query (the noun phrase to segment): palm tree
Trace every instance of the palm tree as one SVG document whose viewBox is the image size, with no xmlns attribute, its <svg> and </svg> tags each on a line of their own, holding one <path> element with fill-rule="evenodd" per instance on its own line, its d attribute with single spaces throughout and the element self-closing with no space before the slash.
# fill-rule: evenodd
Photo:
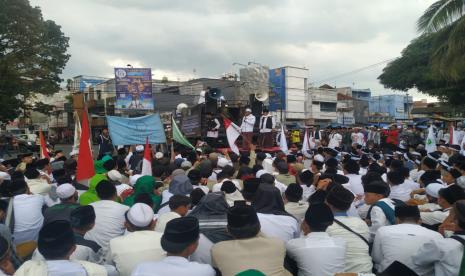
<svg viewBox="0 0 465 276">
<path fill-rule="evenodd" d="M 434 41 L 433 52 L 431 62 L 433 73 L 439 74 L 447 80 L 454 82 L 465 80 L 465 0 L 439 0 L 431 5 L 419 19 L 417 23 L 418 31 L 427 36 L 434 36 Z"/>
<path fill-rule="evenodd" d="M 423 33 L 428 33 L 437 32 L 445 27 L 450 26 L 464 15 L 465 1 L 463 0 L 439 0 L 431 5 L 424 13 L 419 19 L 417 23 L 419 31 Z"/>
</svg>

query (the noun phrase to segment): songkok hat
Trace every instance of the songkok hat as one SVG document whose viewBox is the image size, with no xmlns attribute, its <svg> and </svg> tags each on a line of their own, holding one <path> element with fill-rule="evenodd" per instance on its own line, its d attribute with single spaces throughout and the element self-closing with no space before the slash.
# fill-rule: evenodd
<svg viewBox="0 0 465 276">
<path fill-rule="evenodd" d="M 235 229 L 239 230 L 245 228 L 255 228 L 259 223 L 258 217 L 256 211 L 252 206 L 243 204 L 244 205 L 240 205 L 235 203 L 235 205 L 227 210 L 227 214 L 228 228 Z"/>
<path fill-rule="evenodd" d="M 38 249 L 41 254 L 46 258 L 52 256 L 57 256 L 68 253 L 62 251 L 71 245 L 75 244 L 74 234 L 69 222 L 64 220 L 57 220 L 49 223 L 43 226 L 39 232 L 38 241 Z"/>
<path fill-rule="evenodd" d="M 355 196 L 352 192 L 343 187 L 338 185 L 338 186 L 334 187 L 328 194 L 326 198 L 326 201 L 335 208 L 339 210 L 345 211 L 349 209 L 354 200 Z"/>
<path fill-rule="evenodd" d="M 432 196 L 430 197 L 438 198 L 439 196 L 439 189 L 440 191 L 443 187 L 444 189 L 444 185 L 437 183 L 431 183 L 427 185 L 425 189 L 427 195 Z"/>
<path fill-rule="evenodd" d="M 420 212 L 418 208 L 418 206 L 400 205 L 395 207 L 395 217 L 400 218 L 420 218 Z"/>
<path fill-rule="evenodd" d="M 390 193 L 390 188 L 385 182 L 381 181 L 373 181 L 364 186 L 364 192 L 367 193 L 371 193 L 380 194 L 386 196 L 388 196 Z"/>
<path fill-rule="evenodd" d="M 221 190 L 222 191 L 226 193 L 226 194 L 230 194 L 235 192 L 237 189 L 237 187 L 235 185 L 232 181 L 225 181 L 222 183 Z"/>
<path fill-rule="evenodd" d="M 336 158 L 329 158 L 325 163 L 327 167 L 331 167 L 336 168 L 338 166 L 338 162 Z"/>
<path fill-rule="evenodd" d="M 250 178 L 243 181 L 243 188 L 242 193 L 249 194 L 255 194 L 258 189 L 258 187 L 260 183 L 260 179 L 258 178 Z"/>
<path fill-rule="evenodd" d="M 287 155 L 287 162 L 289 163 L 293 163 L 297 161 L 297 159 L 295 155 L 289 154 L 291 155 Z"/>
<path fill-rule="evenodd" d="M 75 187 L 72 184 L 66 183 L 59 185 L 56 190 L 56 192 L 57 196 L 61 199 L 67 199 L 74 195 L 76 191 Z"/>
<path fill-rule="evenodd" d="M 199 223 L 197 218 L 189 216 L 186 217 L 176 218 L 168 222 L 165 228 L 164 234 L 161 239 L 161 245 L 164 250 L 169 253 L 180 253 L 190 245 L 199 239 Z"/>
<path fill-rule="evenodd" d="M 87 205 L 83 206 L 80 206 L 75 209 L 71 211 L 70 218 L 71 227 L 76 228 L 81 228 L 85 226 L 89 225 L 95 222 L 96 216 L 94 209 L 92 205 Z"/>
<path fill-rule="evenodd" d="M 332 224 L 334 220 L 334 216 L 330 208 L 325 204 L 314 204 L 310 205 L 305 214 L 305 221 L 312 229 L 312 226 L 316 226 L 320 228 L 323 226 L 328 226 Z"/>
<path fill-rule="evenodd" d="M 451 185 L 446 188 L 441 189 L 438 193 L 440 197 L 441 197 L 445 200 L 450 204 L 454 204 L 457 200 L 465 199 L 465 193 L 464 191 L 460 186 L 456 185 Z"/>
<path fill-rule="evenodd" d="M 137 227 L 146 227 L 150 225 L 154 218 L 154 213 L 152 208 L 148 205 L 144 203 L 135 203 L 129 210 L 126 214 L 126 217 L 129 222 L 133 225 Z"/>
</svg>

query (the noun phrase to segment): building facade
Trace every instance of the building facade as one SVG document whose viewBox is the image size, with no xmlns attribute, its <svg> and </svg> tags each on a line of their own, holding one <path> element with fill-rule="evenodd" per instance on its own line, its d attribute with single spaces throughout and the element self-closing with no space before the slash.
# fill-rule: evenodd
<svg viewBox="0 0 465 276">
<path fill-rule="evenodd" d="M 412 109 L 413 101 L 411 96 L 401 95 L 395 95 L 391 95 L 373 96 L 370 101 L 369 106 L 369 111 L 371 115 L 378 114 L 386 115 L 390 117 L 394 120 L 406 120 L 410 119 L 411 109 Z"/>
</svg>

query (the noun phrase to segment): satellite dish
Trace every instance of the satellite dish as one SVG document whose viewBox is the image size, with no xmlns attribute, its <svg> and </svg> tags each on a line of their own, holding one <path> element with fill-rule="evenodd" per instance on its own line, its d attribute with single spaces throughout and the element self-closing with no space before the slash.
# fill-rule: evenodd
<svg viewBox="0 0 465 276">
<path fill-rule="evenodd" d="M 181 103 L 177 105 L 176 111 L 179 113 L 181 113 L 183 109 L 189 108 L 188 107 L 188 105 L 184 103 Z"/>
<path fill-rule="evenodd" d="M 259 93 L 255 94 L 256 101 L 257 100 L 259 101 L 262 102 L 266 101 L 269 97 L 269 93 Z"/>
</svg>

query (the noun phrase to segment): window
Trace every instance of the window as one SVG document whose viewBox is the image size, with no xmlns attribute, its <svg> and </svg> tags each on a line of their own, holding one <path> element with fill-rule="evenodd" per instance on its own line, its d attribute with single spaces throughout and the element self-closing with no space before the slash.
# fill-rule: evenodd
<svg viewBox="0 0 465 276">
<path fill-rule="evenodd" d="M 323 112 L 336 112 L 336 109 L 337 103 L 324 102 L 320 102 L 320 111 Z"/>
</svg>

